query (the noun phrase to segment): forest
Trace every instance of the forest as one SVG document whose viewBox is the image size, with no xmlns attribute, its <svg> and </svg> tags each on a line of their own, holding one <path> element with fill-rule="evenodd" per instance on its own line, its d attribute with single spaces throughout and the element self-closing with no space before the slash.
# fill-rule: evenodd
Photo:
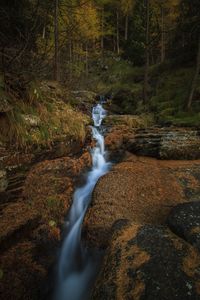
<svg viewBox="0 0 200 300">
<path fill-rule="evenodd" d="M 122 95 L 124 101 L 121 109 L 128 113 L 153 112 L 158 119 L 169 120 L 186 123 L 198 124 L 199 100 L 199 80 L 200 56 L 199 36 L 200 28 L 200 5 L 198 0 L 177 0 L 127 1 L 123 0 L 81 1 L 70 0 L 46 1 L 2 1 L 0 13 L 1 53 L 1 93 L 20 100 L 27 101 L 25 94 L 32 87 L 42 80 L 53 80 L 58 81 L 69 89 L 92 88 L 96 93 L 112 95 L 115 99 Z"/>
<path fill-rule="evenodd" d="M 0 9 L 0 299 L 10 300 L 200 300 L 200 108 L 200 0 L 1 0 Z"/>
</svg>

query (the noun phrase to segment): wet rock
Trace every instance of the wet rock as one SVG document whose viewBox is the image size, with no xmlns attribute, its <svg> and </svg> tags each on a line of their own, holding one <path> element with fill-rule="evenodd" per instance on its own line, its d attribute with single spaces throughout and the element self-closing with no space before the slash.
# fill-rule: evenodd
<svg viewBox="0 0 200 300">
<path fill-rule="evenodd" d="M 130 224 L 130 225 L 121 226 L 114 233 L 100 273 L 93 291 L 91 299 L 96 300 L 102 299 L 107 300 L 127 300 L 131 299 L 144 300 L 162 300 L 166 299 L 175 300 L 200 300 L 200 257 L 196 249 L 172 233 L 165 226 L 139 225 Z"/>
<path fill-rule="evenodd" d="M 167 217 L 172 207 L 178 204 L 189 201 L 195 195 L 199 194 L 200 189 L 198 177 L 196 178 L 197 172 L 200 173 L 200 161 L 162 161 L 150 158 L 138 157 L 131 155 L 127 155 L 126 160 L 118 165 L 114 166 L 110 172 L 101 178 L 97 184 L 93 193 L 93 199 L 85 220 L 85 238 L 91 243 L 99 246 L 106 247 L 109 239 L 110 230 L 113 224 L 119 219 L 127 219 L 137 223 L 147 224 L 160 224 L 165 223 Z"/>
<path fill-rule="evenodd" d="M 0 232 L 0 275 L 2 270 L 4 278 L 0 278 L 0 294 L 2 298 L 12 300 L 16 299 L 25 300 L 29 299 L 33 300 L 44 299 L 44 297 L 49 291 L 49 286 L 45 287 L 45 281 L 47 281 L 47 272 L 52 267 L 55 262 L 57 250 L 60 242 L 60 229 L 71 203 L 74 186 L 79 183 L 79 177 L 85 170 L 91 166 L 91 158 L 90 153 L 86 152 L 79 157 L 75 158 L 66 157 L 58 159 L 41 162 L 35 165 L 29 172 L 26 178 L 21 195 L 22 199 L 14 203 L 5 203 L 1 205 Z"/>
<path fill-rule="evenodd" d="M 0 192 L 4 192 L 6 189 L 8 185 L 7 175 L 6 171 L 2 170 L 0 170 Z"/>
<path fill-rule="evenodd" d="M 200 250 L 200 203 L 199 201 L 197 202 L 192 202 L 181 204 L 172 209 L 168 217 L 167 222 L 171 230 L 176 234 L 187 241 L 195 246 Z"/>
</svg>

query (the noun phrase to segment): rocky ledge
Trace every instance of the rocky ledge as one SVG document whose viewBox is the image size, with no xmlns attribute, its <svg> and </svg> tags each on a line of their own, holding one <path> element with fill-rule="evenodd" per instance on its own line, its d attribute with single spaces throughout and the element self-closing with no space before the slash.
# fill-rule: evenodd
<svg viewBox="0 0 200 300">
<path fill-rule="evenodd" d="M 190 161 L 175 161 L 157 160 L 152 158 L 138 157 L 129 153 L 124 157 L 124 161 L 113 167 L 111 171 L 99 180 L 93 193 L 93 200 L 90 208 L 87 214 L 85 222 L 85 235 L 89 242 L 100 247 L 106 247 L 109 237 L 110 229 L 115 222 L 119 219 L 127 219 L 140 224 L 164 224 L 171 208 L 181 203 L 194 200 L 200 200 L 200 187 L 199 183 L 200 169 L 200 160 Z"/>
<path fill-rule="evenodd" d="M 35 147 L 25 152 L 12 150 L 11 148 L 7 148 L 4 146 L 0 146 L 0 200 L 0 207 L 6 203 L 13 201 L 17 201 L 21 197 L 23 190 L 25 180 L 28 173 L 32 166 L 37 163 L 46 159 L 53 159 L 73 154 L 74 156 L 78 154 L 82 151 L 83 146 L 83 142 L 80 140 L 76 140 L 62 137 L 64 138 L 53 141 L 52 142 L 51 146 Z"/>
<path fill-rule="evenodd" d="M 126 222 L 120 220 L 113 228 L 114 231 L 107 254 L 104 260 L 103 266 L 91 298 L 93 300 L 97 300 L 101 299 L 108 300 L 126 300 L 130 299 L 137 300 L 162 300 L 166 299 L 175 300 L 200 300 L 200 254 L 195 248 L 174 234 L 165 226 L 125 224 Z"/>
<path fill-rule="evenodd" d="M 48 271 L 55 262 L 56 254 L 60 240 L 60 228 L 64 221 L 65 216 L 70 206 L 75 185 L 79 183 L 80 176 L 85 170 L 91 166 L 90 153 L 86 152 L 78 158 L 67 157 L 44 161 L 34 165 L 28 173 L 24 181 L 23 189 L 20 196 L 16 202 L 7 202 L 1 205 L 0 236 L 0 294 L 3 295 L 3 299 L 16 300 L 25 300 L 30 299 L 34 300 L 43 299 L 48 294 L 49 288 L 47 284 Z"/>
<path fill-rule="evenodd" d="M 199 218 L 200 202 L 200 160 L 181 161 L 159 160 L 153 158 L 137 157 L 127 152 L 123 161 L 117 165 L 107 174 L 99 180 L 93 193 L 93 200 L 86 217 L 84 236 L 90 246 L 106 249 L 106 254 L 91 297 L 92 300 L 104 299 L 109 300 L 127 300 L 131 299 L 136 300 L 200 300 L 200 260 L 199 245 L 200 222 Z"/>
<path fill-rule="evenodd" d="M 110 116 L 111 124 L 106 135 L 106 139 L 105 140 L 107 148 L 111 151 L 117 152 L 128 151 L 134 154 L 142 156 L 148 156 L 166 160 L 173 159 L 177 160 L 200 159 L 200 130 L 195 128 L 165 127 L 150 126 L 152 123 L 136 116 L 117 116 L 119 117 Z"/>
</svg>

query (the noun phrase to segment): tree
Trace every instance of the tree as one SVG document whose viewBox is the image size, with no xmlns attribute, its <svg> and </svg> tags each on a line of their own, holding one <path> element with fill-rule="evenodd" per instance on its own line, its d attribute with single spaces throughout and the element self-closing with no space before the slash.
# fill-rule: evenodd
<svg viewBox="0 0 200 300">
<path fill-rule="evenodd" d="M 197 52 L 196 67 L 195 73 L 193 79 L 191 86 L 191 90 L 190 91 L 188 100 L 187 105 L 187 109 L 190 110 L 191 110 L 191 107 L 193 99 L 194 93 L 196 88 L 197 82 L 199 76 L 200 68 L 200 36 L 199 34 L 198 41 L 198 48 Z"/>
<path fill-rule="evenodd" d="M 148 99 L 148 83 L 149 65 L 149 51 L 150 35 L 149 37 L 150 31 L 150 5 L 149 0 L 145 0 L 146 18 L 146 33 L 145 50 L 145 64 L 144 81 L 144 85 L 143 89 L 144 93 L 144 102 L 147 103 Z"/>
<path fill-rule="evenodd" d="M 198 0 L 194 0 L 191 4 L 191 1 L 187 0 L 182 0 L 180 4 L 181 12 L 180 19 L 180 23 L 177 29 L 183 33 L 186 40 L 182 46 L 183 48 L 184 46 L 184 51 L 189 53 L 188 54 L 191 61 L 194 58 L 191 55 L 192 51 L 194 54 L 194 49 L 196 50 L 195 65 L 195 69 L 188 98 L 187 99 L 187 103 L 186 105 L 188 110 L 191 110 L 194 95 L 197 84 L 198 79 L 200 70 L 200 4 Z"/>
<path fill-rule="evenodd" d="M 57 82 L 59 79 L 59 72 L 58 51 L 58 46 L 59 48 L 58 42 L 59 38 L 58 33 L 58 0 L 54 0 L 54 47 L 55 51 L 54 56 L 54 78 Z"/>
<path fill-rule="evenodd" d="M 129 18 L 133 11 L 136 1 L 132 0 L 121 0 L 121 10 L 123 14 L 125 17 L 125 21 L 124 38 L 126 42 L 128 39 L 129 19 Z"/>
</svg>

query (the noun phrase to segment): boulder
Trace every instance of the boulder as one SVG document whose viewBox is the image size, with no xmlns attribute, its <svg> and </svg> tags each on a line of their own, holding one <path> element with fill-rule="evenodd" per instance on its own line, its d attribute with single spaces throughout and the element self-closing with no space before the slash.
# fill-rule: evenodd
<svg viewBox="0 0 200 300">
<path fill-rule="evenodd" d="M 179 236 L 195 246 L 200 250 L 200 201 L 196 201 L 198 202 L 194 202 L 184 203 L 179 205 L 173 208 L 168 217 L 167 221 L 168 225 L 173 232 Z"/>
<path fill-rule="evenodd" d="M 1 204 L 0 233 L 0 295 L 2 295 L 2 299 L 16 300 L 25 300 L 29 299 L 33 300 L 44 299 L 44 293 L 46 298 L 51 288 L 47 283 L 47 271 L 55 264 L 56 254 L 61 238 L 60 229 L 66 215 L 70 207 L 75 184 L 80 183 L 79 177 L 85 170 L 91 166 L 91 155 L 87 152 L 76 158 L 67 157 L 41 162 L 37 164 L 28 172 L 28 176 L 23 179 L 24 182 L 20 197 L 21 199 Z M 17 181 L 12 183 L 17 184 Z"/>
<path fill-rule="evenodd" d="M 162 161 L 150 158 L 140 157 L 130 155 L 125 158 L 125 161 L 113 167 L 113 169 L 99 180 L 93 192 L 93 199 L 85 220 L 85 238 L 91 243 L 98 246 L 106 247 L 108 242 L 111 226 L 119 219 L 127 219 L 140 224 L 160 224 L 165 223 L 167 217 L 172 207 L 184 202 L 190 201 L 194 196 L 199 195 L 199 181 L 196 177 L 200 172 L 200 161 Z"/>
<path fill-rule="evenodd" d="M 127 300 L 131 299 L 136 300 L 200 300 L 200 275 L 199 271 L 200 265 L 200 255 L 193 247 L 172 233 L 164 226 L 142 225 L 128 224 L 120 226 L 118 225 L 114 232 L 107 254 L 104 259 L 103 265 L 92 294 L 91 299 L 96 300 L 102 299 L 107 300 Z"/>
</svg>

